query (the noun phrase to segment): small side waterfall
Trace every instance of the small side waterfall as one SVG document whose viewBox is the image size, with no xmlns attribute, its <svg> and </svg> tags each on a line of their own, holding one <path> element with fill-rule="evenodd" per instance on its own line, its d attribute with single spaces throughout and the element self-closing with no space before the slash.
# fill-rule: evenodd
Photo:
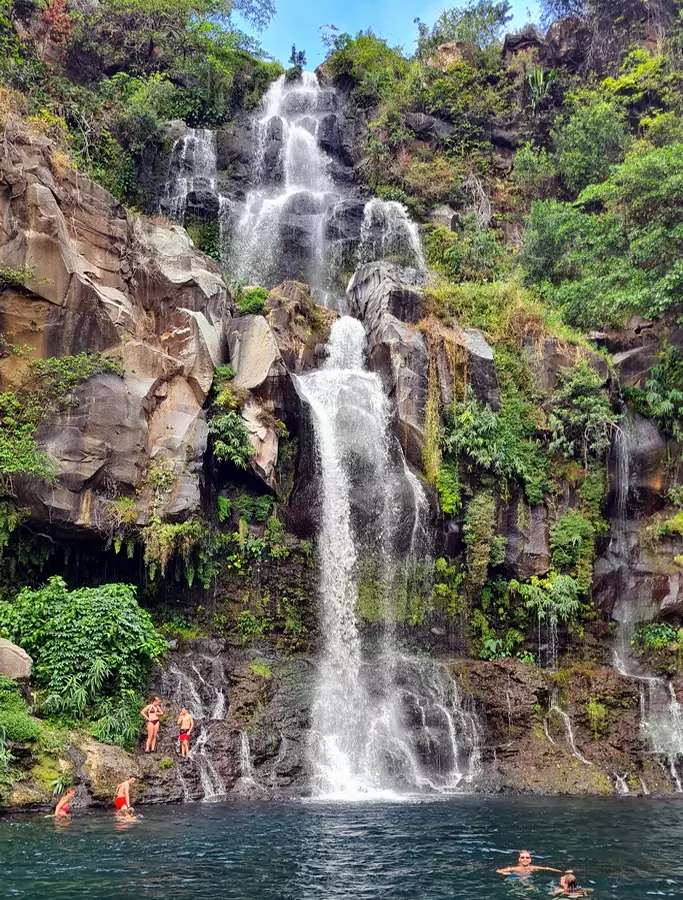
<svg viewBox="0 0 683 900">
<path fill-rule="evenodd" d="M 562 720 L 571 754 L 584 765 L 589 766 L 594 765 L 581 754 L 576 745 L 572 723 L 570 717 L 566 711 L 562 710 L 558 704 L 557 690 L 554 690 L 551 695 L 550 702 L 549 713 L 555 712 Z M 546 726 L 546 734 L 553 744 L 557 743 L 551 739 Z"/>
<path fill-rule="evenodd" d="M 217 185 L 217 157 L 215 132 L 208 129 L 187 128 L 185 135 L 176 140 L 172 150 L 166 191 L 164 199 L 167 207 L 169 216 L 182 224 L 187 207 L 188 197 L 191 193 L 202 191 L 216 195 Z"/>
<path fill-rule="evenodd" d="M 418 480 L 407 476 L 408 468 L 390 429 L 390 409 L 378 376 L 364 369 L 365 332 L 361 322 L 344 316 L 332 328 L 325 367 L 297 378 L 297 389 L 311 411 L 321 472 L 322 506 L 318 546 L 321 568 L 319 589 L 321 628 L 324 643 L 312 716 L 311 751 L 314 791 L 319 795 L 353 797 L 379 791 L 446 790 L 475 775 L 479 757 L 476 719 L 464 707 L 454 681 L 438 662 L 410 657 L 397 651 L 393 624 L 395 620 L 393 580 L 398 572 L 398 561 L 426 552 L 417 545 L 425 531 L 426 500 Z M 384 627 L 373 656 L 364 654 L 357 618 L 359 560 L 368 554 L 379 560 L 388 587 L 381 616 Z"/>
<path fill-rule="evenodd" d="M 634 671 L 628 654 L 614 651 L 614 667 L 621 674 L 638 682 L 640 689 L 640 699 L 641 729 L 652 749 L 665 762 L 678 793 L 683 793 L 683 784 L 681 777 L 683 762 L 683 712 L 672 684 L 666 679 Z M 623 647 L 626 639 L 622 639 Z"/>
<path fill-rule="evenodd" d="M 411 220 L 404 205 L 395 201 L 384 201 L 378 198 L 373 198 L 365 205 L 358 252 L 359 265 L 376 260 L 385 259 L 403 266 L 412 266 L 422 270 L 425 269 L 425 262 L 419 235 L 417 224 Z"/>
<path fill-rule="evenodd" d="M 202 799 L 207 801 L 224 796 L 227 790 L 218 768 L 213 760 L 210 745 L 217 725 L 225 720 L 226 704 L 224 672 L 211 657 L 201 657 L 198 661 L 202 667 L 206 666 L 206 675 L 202 673 L 197 663 L 193 662 L 183 668 L 174 662 L 162 673 L 162 690 L 164 699 L 179 707 L 186 706 L 195 720 L 196 726 L 189 755 L 189 761 L 196 766 L 202 791 Z M 178 761 L 178 772 L 186 799 L 192 799 L 183 770 L 188 763 L 184 761 Z"/>
</svg>

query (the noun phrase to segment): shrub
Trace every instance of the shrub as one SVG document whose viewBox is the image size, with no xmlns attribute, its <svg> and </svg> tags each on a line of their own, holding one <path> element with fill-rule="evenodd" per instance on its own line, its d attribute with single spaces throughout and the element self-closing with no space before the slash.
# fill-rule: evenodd
<svg viewBox="0 0 683 900">
<path fill-rule="evenodd" d="M 0 731 L 4 734 L 5 740 L 23 742 L 37 739 L 41 732 L 41 727 L 38 721 L 29 716 L 26 704 L 22 697 L 19 689 L 15 682 L 4 676 L 0 676 Z"/>
<path fill-rule="evenodd" d="M 465 400 L 454 402 L 448 411 L 448 422 L 443 433 L 443 447 L 446 453 L 465 460 L 469 469 L 522 483 L 530 503 L 540 502 L 548 482 L 547 469 L 547 459 L 539 439 L 537 425 L 528 402 L 520 397 L 510 396 L 504 398 L 499 412 L 495 412 L 475 398 L 469 388 Z"/>
<path fill-rule="evenodd" d="M 666 649 L 673 644 L 683 645 L 683 629 L 676 630 L 670 624 L 661 622 L 653 622 L 637 626 L 631 639 L 632 646 L 642 651 L 649 651 Z"/>
<path fill-rule="evenodd" d="M 625 112 L 618 103 L 605 100 L 597 92 L 587 91 L 574 98 L 574 108 L 568 119 L 553 132 L 557 170 L 570 192 L 577 194 L 587 185 L 599 182 L 607 177 L 612 166 L 622 160 L 628 143 L 628 131 Z"/>
<path fill-rule="evenodd" d="M 616 423 L 616 416 L 604 391 L 602 378 L 585 360 L 560 375 L 558 387 L 553 395 L 549 424 L 552 435 L 550 450 L 557 450 L 567 459 L 582 459 L 587 472 L 590 458 L 600 459 L 610 446 L 610 432 Z"/>
<path fill-rule="evenodd" d="M 268 289 L 261 287 L 254 287 L 241 291 L 238 297 L 236 303 L 237 312 L 241 315 L 254 314 L 262 314 L 265 310 L 269 294 Z"/>
<path fill-rule="evenodd" d="M 212 416 L 208 424 L 209 433 L 213 436 L 213 457 L 220 462 L 229 462 L 241 469 L 246 469 L 255 452 L 249 434 L 239 413 L 235 411 L 229 411 Z"/>
<path fill-rule="evenodd" d="M 111 584 L 69 591 L 63 579 L 53 576 L 45 586 L 36 590 L 25 588 L 10 602 L 0 603 L 0 628 L 2 634 L 20 645 L 34 659 L 33 678 L 46 694 L 41 707 L 48 713 L 86 719 L 106 700 L 121 700 L 127 691 L 140 689 L 144 684 L 152 666 L 166 650 L 166 642 L 155 630 L 148 614 L 137 605 L 134 586 L 119 584 Z"/>
</svg>

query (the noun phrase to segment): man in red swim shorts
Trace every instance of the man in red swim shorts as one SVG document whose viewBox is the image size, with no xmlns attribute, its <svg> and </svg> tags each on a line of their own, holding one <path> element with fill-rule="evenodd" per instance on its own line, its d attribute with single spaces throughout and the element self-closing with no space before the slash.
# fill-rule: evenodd
<svg viewBox="0 0 683 900">
<path fill-rule="evenodd" d="M 125 813 L 130 807 L 130 785 L 137 781 L 137 778 L 133 776 L 129 776 L 128 778 L 117 786 L 115 797 L 115 808 L 118 813 Z"/>
<path fill-rule="evenodd" d="M 180 712 L 177 722 L 179 729 L 179 741 L 181 749 L 181 754 L 183 758 L 187 758 L 189 754 L 189 750 L 190 736 L 194 728 L 195 723 L 193 718 L 187 708 L 183 707 Z"/>
</svg>

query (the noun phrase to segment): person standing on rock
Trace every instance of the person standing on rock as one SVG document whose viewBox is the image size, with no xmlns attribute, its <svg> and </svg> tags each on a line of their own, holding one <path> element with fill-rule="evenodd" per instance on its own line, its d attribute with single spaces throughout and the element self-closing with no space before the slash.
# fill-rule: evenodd
<svg viewBox="0 0 683 900">
<path fill-rule="evenodd" d="M 187 708 L 183 707 L 180 712 L 177 722 L 179 729 L 179 740 L 181 751 L 181 756 L 186 759 L 189 755 L 190 736 L 194 728 L 195 723 L 193 718 Z"/>
<path fill-rule="evenodd" d="M 155 696 L 152 702 L 141 711 L 141 715 L 145 720 L 147 724 L 147 737 L 145 753 L 155 752 L 159 728 L 160 719 L 163 713 L 159 696 Z"/>
<path fill-rule="evenodd" d="M 117 813 L 122 814 L 128 814 L 131 809 L 130 804 L 130 786 L 138 779 L 134 776 L 129 776 L 126 780 L 122 782 L 117 786 L 114 803 Z"/>
<path fill-rule="evenodd" d="M 496 870 L 497 874 L 514 876 L 520 878 L 525 878 L 540 870 L 545 871 L 560 872 L 561 870 L 552 867 L 532 865 L 530 852 L 526 849 L 519 852 L 518 865 L 503 868 Z"/>
</svg>

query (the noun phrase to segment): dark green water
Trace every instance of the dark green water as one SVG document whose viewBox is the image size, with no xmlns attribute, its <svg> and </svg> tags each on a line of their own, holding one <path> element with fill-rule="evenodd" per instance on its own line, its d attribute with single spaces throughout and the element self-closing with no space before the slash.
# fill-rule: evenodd
<svg viewBox="0 0 683 900">
<path fill-rule="evenodd" d="M 467 796 L 443 802 L 353 805 L 300 803 L 251 806 L 196 804 L 145 810 L 144 819 L 123 829 L 106 813 L 75 814 L 69 827 L 55 826 L 54 821 L 37 816 L 0 819 L 1 897 L 50 898 L 151 898 L 269 900 L 369 900 L 375 898 L 435 900 L 458 897 L 486 900 L 547 896 L 553 875 L 538 873 L 532 892 L 495 874 L 495 868 L 515 862 L 517 850 L 524 846 L 534 852 L 535 862 L 574 868 L 581 884 L 594 888 L 595 899 L 643 900 L 648 897 L 683 897 L 683 802 L 632 799 L 568 800 Z"/>
</svg>

